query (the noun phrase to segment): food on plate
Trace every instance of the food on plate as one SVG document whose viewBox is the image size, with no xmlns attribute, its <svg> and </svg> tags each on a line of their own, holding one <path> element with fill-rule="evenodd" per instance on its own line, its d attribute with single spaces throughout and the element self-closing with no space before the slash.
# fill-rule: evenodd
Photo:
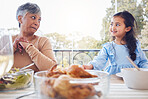
<svg viewBox="0 0 148 99">
<path fill-rule="evenodd" d="M 83 69 L 77 65 L 73 65 L 68 68 L 59 68 L 51 69 L 47 72 L 46 77 L 50 78 L 52 79 L 46 79 L 41 85 L 41 93 L 44 95 L 48 96 L 52 98 L 61 99 L 83 99 L 96 95 L 98 95 L 100 98 L 102 94 L 101 91 L 99 91 L 97 92 L 94 87 L 95 84 L 92 82 L 87 82 L 83 79 L 93 78 L 97 78 L 98 77 L 97 75 L 93 75 Z"/>
<path fill-rule="evenodd" d="M 1 78 L 0 79 L 0 91 L 7 90 L 11 90 L 20 89 L 28 86 L 32 81 L 32 75 L 33 71 L 31 70 L 32 71 L 28 71 L 28 69 L 27 69 L 23 71 L 18 70 L 20 69 L 14 68 L 13 69 L 8 72 L 10 73 L 8 73 Z"/>
<path fill-rule="evenodd" d="M 58 94 L 61 96 L 66 98 L 67 99 L 83 99 L 87 97 L 87 96 L 91 96 L 95 95 L 95 90 L 93 86 L 94 85 L 89 84 L 85 84 L 73 83 L 69 83 L 71 82 L 67 79 L 70 79 L 70 76 L 68 75 L 62 75 L 57 79 L 55 81 L 53 87 L 54 89 L 57 93 Z"/>
<path fill-rule="evenodd" d="M 97 77 L 97 75 L 93 75 L 89 73 L 77 65 L 72 65 L 71 67 L 67 69 L 67 74 L 74 78 L 90 78 Z"/>
</svg>

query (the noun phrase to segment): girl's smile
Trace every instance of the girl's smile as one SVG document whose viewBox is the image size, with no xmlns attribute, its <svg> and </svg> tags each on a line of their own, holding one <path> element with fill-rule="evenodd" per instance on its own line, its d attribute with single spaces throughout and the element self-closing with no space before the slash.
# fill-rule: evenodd
<svg viewBox="0 0 148 99">
<path fill-rule="evenodd" d="M 125 36 L 126 32 L 126 27 L 124 23 L 124 19 L 118 16 L 117 16 L 113 17 L 113 18 L 111 22 L 110 29 L 111 35 L 116 37 L 119 38 L 123 38 Z"/>
</svg>

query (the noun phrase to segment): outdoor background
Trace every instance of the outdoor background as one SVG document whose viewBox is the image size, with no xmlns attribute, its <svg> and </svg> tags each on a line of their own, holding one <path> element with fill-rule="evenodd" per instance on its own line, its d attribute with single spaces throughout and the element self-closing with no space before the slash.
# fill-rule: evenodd
<svg viewBox="0 0 148 99">
<path fill-rule="evenodd" d="M 66 65 L 70 60 L 69 64 L 74 63 L 74 56 L 77 55 L 77 60 L 88 60 L 82 63 L 78 62 L 81 64 L 87 63 L 89 61 L 96 55 L 97 55 L 98 51 L 93 51 L 93 53 L 89 51 L 83 51 L 83 53 L 79 54 L 82 51 L 76 51 L 75 53 L 75 50 L 91 50 L 100 49 L 102 48 L 102 44 L 111 40 L 111 36 L 109 32 L 109 29 L 110 21 L 114 13 L 126 10 L 133 14 L 137 21 L 139 28 L 137 35 L 138 38 L 141 42 L 141 48 L 147 50 L 148 48 L 148 0 L 0 0 L 0 10 L 1 14 L 0 19 L 0 31 L 3 31 L 3 29 L 7 29 L 12 35 L 19 33 L 18 23 L 16 19 L 16 11 L 18 7 L 19 6 L 27 2 L 37 3 L 40 7 L 42 12 L 42 16 L 41 23 L 40 27 L 36 34 L 41 35 L 43 35 L 49 37 L 53 46 L 53 49 L 57 51 L 55 54 L 56 54 L 57 59 L 60 64 L 65 64 Z M 63 52 L 66 50 L 71 53 L 65 53 L 63 56 Z M 148 51 L 144 53 L 146 53 L 147 55 Z"/>
</svg>

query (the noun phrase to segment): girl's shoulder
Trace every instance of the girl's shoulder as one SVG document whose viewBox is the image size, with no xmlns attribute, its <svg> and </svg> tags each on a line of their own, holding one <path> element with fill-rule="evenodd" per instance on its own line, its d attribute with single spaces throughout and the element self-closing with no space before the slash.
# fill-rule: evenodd
<svg viewBox="0 0 148 99">
<path fill-rule="evenodd" d="M 112 47 L 113 43 L 113 41 L 111 42 L 109 42 L 102 44 L 103 47 L 108 48 Z"/>
<path fill-rule="evenodd" d="M 114 42 L 112 41 L 110 42 L 105 43 L 101 46 L 103 46 L 102 50 L 104 50 L 110 55 L 114 55 L 114 50 L 115 52 L 113 45 L 114 47 Z"/>
<path fill-rule="evenodd" d="M 142 45 L 141 44 L 139 40 L 137 40 L 136 44 L 138 47 Z"/>
<path fill-rule="evenodd" d="M 139 53 L 141 49 L 141 44 L 139 40 L 138 39 L 136 43 L 137 47 L 138 48 L 136 48 Z"/>
</svg>

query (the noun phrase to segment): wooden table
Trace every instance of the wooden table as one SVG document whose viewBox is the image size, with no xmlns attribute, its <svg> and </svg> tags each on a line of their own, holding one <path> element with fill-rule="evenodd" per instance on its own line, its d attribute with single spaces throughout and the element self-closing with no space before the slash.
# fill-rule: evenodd
<svg viewBox="0 0 148 99">
<path fill-rule="evenodd" d="M 110 81 L 110 89 L 109 93 L 105 99 L 148 99 L 148 90 L 136 90 L 127 88 L 122 79 L 122 78 L 117 77 L 116 75 L 112 75 Z M 16 99 L 17 96 L 20 96 L 29 92 L 33 92 L 34 90 L 33 84 L 30 88 L 28 88 L 21 90 L 16 91 L 4 92 L 0 92 L 0 99 Z M 22 99 L 35 99 L 37 98 L 35 94 L 34 94 L 32 95 L 31 95 L 21 98 Z"/>
</svg>

